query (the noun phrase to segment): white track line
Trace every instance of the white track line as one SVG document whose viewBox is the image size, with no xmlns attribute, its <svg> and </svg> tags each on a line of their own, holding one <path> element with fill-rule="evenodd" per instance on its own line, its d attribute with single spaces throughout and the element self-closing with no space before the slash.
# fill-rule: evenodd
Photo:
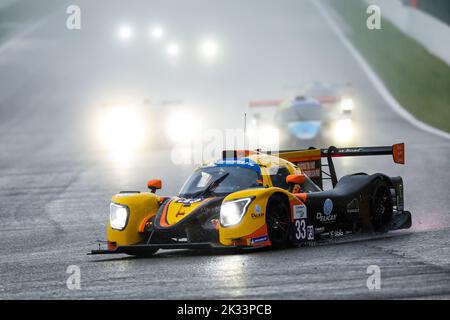
<svg viewBox="0 0 450 320">
<path fill-rule="evenodd" d="M 435 128 L 417 119 L 404 108 L 400 104 L 391 94 L 377 75 L 367 62 L 352 44 L 326 10 L 321 2 L 317 0 L 310 0 L 327 22 L 331 28 L 358 63 L 374 86 L 389 106 L 399 115 L 411 124 L 422 130 L 446 139 L 450 139 L 450 133 Z"/>
</svg>

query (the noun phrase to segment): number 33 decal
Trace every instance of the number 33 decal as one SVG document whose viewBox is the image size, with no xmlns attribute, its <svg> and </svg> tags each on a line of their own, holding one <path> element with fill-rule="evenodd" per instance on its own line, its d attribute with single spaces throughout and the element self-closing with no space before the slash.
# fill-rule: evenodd
<svg viewBox="0 0 450 320">
<path fill-rule="evenodd" d="M 295 226 L 295 236 L 297 240 L 305 240 L 307 235 L 306 228 L 306 221 L 305 219 L 301 219 L 299 220 L 295 220 L 294 224 Z"/>
</svg>

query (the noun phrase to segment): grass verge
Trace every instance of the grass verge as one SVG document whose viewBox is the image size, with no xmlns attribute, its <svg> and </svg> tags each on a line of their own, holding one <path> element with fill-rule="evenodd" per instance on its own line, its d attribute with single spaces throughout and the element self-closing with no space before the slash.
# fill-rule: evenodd
<svg viewBox="0 0 450 320">
<path fill-rule="evenodd" d="M 366 20 L 368 16 L 366 12 L 367 6 L 362 0 L 328 0 L 329 5 L 334 8 L 351 29 L 351 32 L 347 35 L 352 42 L 383 81 L 388 89 L 398 102 L 418 119 L 430 125 L 450 133 L 450 67 L 444 62 L 430 53 L 419 43 L 402 32 L 386 19 L 382 19 L 382 30 L 369 30 L 366 26 Z"/>
</svg>

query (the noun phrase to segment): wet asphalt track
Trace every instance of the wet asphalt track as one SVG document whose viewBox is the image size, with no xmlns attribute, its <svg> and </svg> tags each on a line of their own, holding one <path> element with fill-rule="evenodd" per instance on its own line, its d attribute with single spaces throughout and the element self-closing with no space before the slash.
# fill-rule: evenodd
<svg viewBox="0 0 450 320">
<path fill-rule="evenodd" d="M 65 8 L 50 7 L 56 11 L 20 35 L 0 45 L 0 227 L 0 299 L 79 298 L 177 298 L 182 299 L 219 298 L 450 298 L 450 222 L 449 171 L 450 141 L 419 131 L 392 112 L 310 1 L 259 1 L 190 1 L 130 2 L 126 7 L 113 1 L 106 3 L 82 1 L 82 31 L 70 32 L 65 29 Z M 106 99 L 113 93 L 143 94 L 196 101 L 210 118 L 211 127 L 232 128 L 241 127 L 242 109 L 250 99 L 277 98 L 284 95 L 286 88 L 320 79 L 327 82 L 352 82 L 356 92 L 359 144 L 378 145 L 405 141 L 407 145 L 407 166 L 396 166 L 387 158 L 341 160 L 339 174 L 361 171 L 382 172 L 405 177 L 406 207 L 413 212 L 413 229 L 374 238 L 342 239 L 337 242 L 311 247 L 240 254 L 215 255 L 180 251 L 165 251 L 150 259 L 139 259 L 123 256 L 86 256 L 96 239 L 103 238 L 110 195 L 122 189 L 144 189 L 147 178 L 163 178 L 164 194 L 174 194 L 191 170 L 190 166 L 173 166 L 169 150 L 150 150 L 134 155 L 132 168 L 120 169 L 95 144 L 88 128 L 92 101 Z M 197 34 L 209 33 L 220 35 L 226 50 L 219 65 L 204 67 L 189 52 L 175 64 L 168 63 L 158 49 L 148 41 L 144 30 L 152 19 L 161 21 L 170 26 L 170 31 L 186 42 L 194 41 Z M 127 44 L 120 43 L 114 36 L 114 29 L 121 21 L 134 21 L 143 33 Z M 366 267 L 378 264 L 382 273 L 382 290 L 369 291 L 366 286 Z M 70 291 L 65 286 L 68 265 L 81 266 L 82 290 Z"/>
</svg>

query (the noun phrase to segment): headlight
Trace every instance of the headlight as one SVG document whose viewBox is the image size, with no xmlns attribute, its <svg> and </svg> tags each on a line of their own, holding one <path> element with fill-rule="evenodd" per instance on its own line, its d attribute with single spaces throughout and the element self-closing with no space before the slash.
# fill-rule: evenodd
<svg viewBox="0 0 450 320">
<path fill-rule="evenodd" d="M 340 104 L 343 113 L 348 113 L 352 111 L 354 106 L 354 104 L 353 99 L 349 98 L 346 98 L 342 99 Z"/>
<path fill-rule="evenodd" d="M 133 29 L 128 25 L 123 25 L 119 28 L 118 32 L 118 36 L 123 40 L 128 40 L 133 34 Z"/>
<path fill-rule="evenodd" d="M 196 140 L 201 139 L 202 128 L 201 130 L 202 124 L 197 115 L 194 114 L 188 111 L 181 111 L 179 110 L 168 116 L 168 120 L 166 124 L 166 132 L 169 138 L 172 142 L 180 145 L 184 145 L 189 144 Z"/>
<path fill-rule="evenodd" d="M 110 203 L 110 225 L 112 229 L 120 230 L 124 229 L 127 223 L 129 215 L 129 210 L 127 206 L 121 205 L 114 203 Z"/>
<path fill-rule="evenodd" d="M 111 151 L 120 152 L 128 152 L 138 148 L 144 144 L 146 135 L 146 129 L 145 114 L 142 114 L 137 110 L 131 106 L 117 106 L 103 110 L 99 115 L 99 121 L 95 124 L 98 131 L 98 137 L 105 147 Z"/>
<path fill-rule="evenodd" d="M 350 119 L 341 119 L 343 120 L 338 120 L 335 126 L 334 131 L 335 139 L 340 142 L 345 142 L 349 141 L 352 137 L 353 135 L 353 131 L 352 120 Z"/>
<path fill-rule="evenodd" d="M 215 41 L 210 39 L 211 40 L 206 40 L 202 43 L 201 44 L 199 48 L 200 53 L 205 59 L 210 60 L 214 58 L 218 55 L 218 51 L 219 51 L 218 45 Z"/>
<path fill-rule="evenodd" d="M 173 42 L 174 43 L 170 43 L 167 48 L 167 54 L 172 57 L 178 56 L 180 52 L 180 47 L 177 43 Z"/>
<path fill-rule="evenodd" d="M 223 203 L 220 210 L 220 219 L 221 225 L 225 227 L 235 225 L 239 223 L 242 219 L 252 199 L 250 198 L 241 198 L 243 199 L 234 200 Z"/>
<path fill-rule="evenodd" d="M 164 35 L 164 31 L 161 27 L 157 26 L 155 27 L 151 30 L 151 34 L 153 38 L 157 40 L 158 39 L 159 39 Z"/>
</svg>

